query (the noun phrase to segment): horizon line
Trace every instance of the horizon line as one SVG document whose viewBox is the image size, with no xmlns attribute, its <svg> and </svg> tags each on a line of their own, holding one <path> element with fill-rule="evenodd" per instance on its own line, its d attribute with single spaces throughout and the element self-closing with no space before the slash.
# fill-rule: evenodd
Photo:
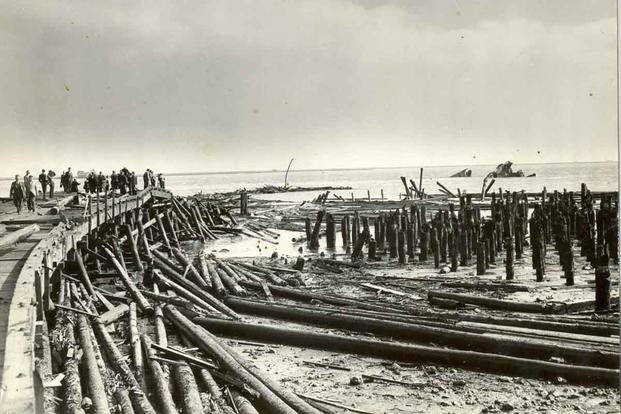
<svg viewBox="0 0 621 414">
<path fill-rule="evenodd" d="M 447 167 L 475 167 L 499 165 L 500 164 L 447 164 L 443 165 L 406 166 L 360 167 L 326 168 L 313 168 L 291 169 L 289 171 L 307 172 L 318 171 L 337 171 L 372 170 L 399 169 L 406 168 L 424 168 Z M 243 170 L 221 171 L 206 171 L 162 173 L 169 176 L 192 175 L 206 175 L 229 174 L 256 173 L 286 172 L 286 169 L 274 169 L 266 170 Z M 606 160 L 602 161 L 571 161 L 545 162 L 513 163 L 513 165 L 561 164 L 581 164 L 604 163 L 618 163 L 618 160 Z"/>
<path fill-rule="evenodd" d="M 415 169 L 424 168 L 449 167 L 478 167 L 500 165 L 498 164 L 446 164 L 444 165 L 405 166 L 360 167 L 330 168 L 313 168 L 291 169 L 289 171 L 307 172 L 318 171 L 337 171 L 372 170 L 400 169 L 409 168 Z M 206 171 L 184 172 L 167 172 L 161 174 L 168 176 L 203 175 L 236 174 L 253 173 L 264 174 L 262 173 L 286 172 L 286 169 L 273 169 L 269 170 L 265 169 L 263 170 L 243 170 L 221 171 Z M 563 164 L 582 164 L 605 163 L 618 163 L 618 160 L 606 160 L 602 161 L 568 161 L 546 162 L 513 163 L 513 165 Z M 15 177 L 0 177 L 0 180 L 11 180 Z M 83 170 L 76 170 L 78 172 Z"/>
</svg>

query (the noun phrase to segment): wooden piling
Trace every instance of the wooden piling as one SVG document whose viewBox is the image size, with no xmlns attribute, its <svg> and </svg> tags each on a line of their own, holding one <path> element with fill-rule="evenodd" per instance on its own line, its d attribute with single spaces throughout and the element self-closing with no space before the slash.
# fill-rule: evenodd
<svg viewBox="0 0 621 414">
<path fill-rule="evenodd" d="M 438 231 L 437 227 L 433 227 L 431 230 L 431 246 L 434 257 L 434 268 L 438 269 L 439 267 L 440 269 L 440 243 L 438 237 Z"/>
<path fill-rule="evenodd" d="M 160 236 L 164 242 L 166 248 L 169 253 L 172 250 L 168 236 L 164 225 L 161 216 L 156 212 L 155 216 L 157 224 L 158 224 L 158 228 L 160 231 Z"/>
<path fill-rule="evenodd" d="M 405 238 L 406 240 L 405 232 L 406 231 L 402 230 L 398 232 L 398 255 L 399 263 L 401 264 L 405 264 L 407 263 L 406 252 L 406 247 Z"/>
<path fill-rule="evenodd" d="M 609 259 L 607 255 L 601 255 L 598 260 L 597 266 L 595 270 L 595 300 L 596 302 L 595 307 L 596 311 L 605 311 L 610 309 L 610 287 L 611 283 L 610 280 Z"/>
<path fill-rule="evenodd" d="M 369 241 L 368 256 L 368 260 L 372 261 L 376 260 L 376 240 L 373 238 L 372 237 Z"/>
<path fill-rule="evenodd" d="M 125 271 L 127 271 L 127 267 L 124 258 L 123 253 L 117 238 L 112 238 L 111 241 L 114 253 L 119 262 Z M 117 226 L 114 227 L 117 228 Z"/>
<path fill-rule="evenodd" d="M 177 235 L 172 221 L 171 218 L 169 210 L 165 210 L 163 214 L 164 214 L 164 220 L 162 220 L 163 224 L 167 225 L 169 229 L 171 238 L 174 242 L 177 247 L 181 249 L 181 246 Z"/>
<path fill-rule="evenodd" d="M 506 270 L 506 280 L 514 280 L 514 248 L 513 237 L 509 237 L 505 240 L 506 260 L 505 258 Z"/>
<path fill-rule="evenodd" d="M 319 247 L 319 235 L 323 218 L 325 214 L 325 210 L 319 210 L 317 214 L 317 216 L 313 230 L 311 236 L 311 240 L 310 247 L 315 249 Z"/>
<path fill-rule="evenodd" d="M 330 249 L 334 249 L 335 247 L 335 237 L 336 239 L 335 226 L 333 215 L 328 213 L 327 215 L 326 213 L 326 240 L 327 248 Z"/>
<path fill-rule="evenodd" d="M 370 236 L 368 232 L 369 231 L 363 231 L 358 239 L 355 244 L 354 247 L 352 254 L 352 262 L 354 262 L 362 258 L 362 250 L 365 243 L 369 240 Z"/>
<path fill-rule="evenodd" d="M 454 231 L 452 231 L 449 236 L 449 246 L 450 262 L 450 266 L 451 272 L 456 272 L 458 269 L 458 253 L 457 244 L 458 234 Z"/>
<path fill-rule="evenodd" d="M 478 244 L 477 245 L 476 257 L 477 261 L 477 269 L 476 274 L 479 275 L 484 275 L 485 273 L 485 249 L 483 240 L 476 243 Z"/>
<path fill-rule="evenodd" d="M 448 233 L 445 225 L 443 223 L 440 227 L 440 259 L 442 263 L 448 263 L 448 246 L 449 248 L 448 239 Z"/>
<path fill-rule="evenodd" d="M 127 225 L 123 225 L 122 227 L 126 236 L 129 247 L 133 257 L 136 270 L 143 272 L 144 268 L 140 257 L 136 243 L 133 237 L 131 228 Z"/>
<path fill-rule="evenodd" d="M 420 245 L 419 260 L 422 261 L 427 261 L 428 257 L 429 243 L 430 233 L 428 227 L 425 225 L 422 230 L 420 236 Z"/>
<path fill-rule="evenodd" d="M 392 260 L 393 259 L 398 257 L 398 239 L 396 225 L 392 224 L 391 226 L 386 229 L 389 229 L 388 235 L 389 251 L 389 256 Z"/>
<path fill-rule="evenodd" d="M 412 260 L 414 257 L 414 232 L 413 225 L 410 221 L 406 229 L 406 235 L 407 253 L 408 257 Z"/>
</svg>

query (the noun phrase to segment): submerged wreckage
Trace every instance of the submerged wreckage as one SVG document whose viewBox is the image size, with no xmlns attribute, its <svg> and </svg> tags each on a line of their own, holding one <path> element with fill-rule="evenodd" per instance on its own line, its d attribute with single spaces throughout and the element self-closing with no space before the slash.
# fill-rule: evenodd
<svg viewBox="0 0 621 414">
<path fill-rule="evenodd" d="M 537 175 L 534 173 L 526 176 L 522 170 L 513 171 L 512 167 L 513 163 L 510 161 L 506 161 L 506 162 L 499 164 L 494 171 L 490 172 L 490 175 L 495 178 L 518 177 L 534 177 Z"/>
<path fill-rule="evenodd" d="M 506 161 L 506 162 L 499 164 L 493 171 L 489 172 L 488 177 L 496 178 L 517 177 L 535 177 L 536 173 L 525 175 L 522 170 L 513 171 L 512 167 L 513 163 L 510 161 Z M 472 169 L 466 168 L 455 173 L 450 176 L 451 178 L 466 177 L 472 177 Z"/>
<path fill-rule="evenodd" d="M 0 237 L 23 241 L 1 253 L 5 288 L 3 336 L 1 412 L 176 413 L 270 413 L 399 412 L 451 406 L 453 411 L 475 406 L 488 411 L 546 411 L 551 401 L 562 410 L 585 410 L 618 404 L 619 364 L 618 332 L 618 297 L 611 295 L 611 283 L 618 283 L 617 193 L 563 192 L 533 194 L 492 192 L 488 204 L 473 205 L 470 196 L 461 196 L 455 205 L 444 195 L 426 195 L 419 184 L 420 198 L 401 201 L 317 198 L 301 205 L 250 200 L 247 192 L 179 198 L 167 191 L 148 188 L 133 196 L 104 193 L 55 200 L 56 214 L 6 217 L 3 223 L 22 233 L 17 237 L 8 232 Z M 222 256 L 218 248 L 253 238 L 269 255 Z M 295 243 L 280 236 L 289 230 L 295 232 Z"/>
</svg>

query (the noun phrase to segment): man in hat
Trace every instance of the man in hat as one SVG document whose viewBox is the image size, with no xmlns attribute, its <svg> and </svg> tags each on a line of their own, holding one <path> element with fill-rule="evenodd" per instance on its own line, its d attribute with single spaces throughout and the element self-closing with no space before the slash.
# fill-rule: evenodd
<svg viewBox="0 0 621 414">
<path fill-rule="evenodd" d="M 20 214 L 23 200 L 25 196 L 25 190 L 23 185 L 20 181 L 20 176 L 15 174 L 15 181 L 11 183 L 10 192 L 10 198 L 12 198 L 18 214 Z"/>
<path fill-rule="evenodd" d="M 49 170 L 47 176 L 47 182 L 49 189 L 49 197 L 52 198 L 54 197 L 54 178 L 56 174 L 55 173 L 53 170 Z"/>
<path fill-rule="evenodd" d="M 28 211 L 35 212 L 35 206 L 34 202 L 35 196 L 35 187 L 33 182 L 33 178 L 28 169 L 23 179 L 25 194 L 25 199 L 26 197 Z"/>
<path fill-rule="evenodd" d="M 41 184 L 42 194 L 43 199 L 45 199 L 47 190 L 47 182 L 48 184 L 47 176 L 44 168 L 42 171 L 38 178 L 39 183 Z"/>
</svg>

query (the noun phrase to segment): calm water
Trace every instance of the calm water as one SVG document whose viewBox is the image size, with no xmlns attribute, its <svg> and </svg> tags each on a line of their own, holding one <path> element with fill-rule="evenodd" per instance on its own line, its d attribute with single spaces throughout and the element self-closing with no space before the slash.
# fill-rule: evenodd
<svg viewBox="0 0 621 414">
<path fill-rule="evenodd" d="M 618 187 L 618 164 L 614 162 L 604 163 L 540 164 L 514 165 L 514 169 L 522 169 L 526 174 L 537 173 L 537 177 L 527 178 L 504 178 L 496 179 L 493 189 L 500 188 L 518 191 L 523 189 L 529 192 L 541 191 L 545 185 L 550 190 L 565 188 L 569 191 L 578 191 L 582 182 L 586 183 L 592 191 L 615 191 Z M 386 198 L 398 198 L 404 191 L 400 176 L 415 179 L 418 186 L 420 168 L 387 168 L 381 169 L 332 170 L 314 171 L 290 171 L 288 178 L 289 185 L 302 187 L 321 186 L 351 186 L 352 190 L 338 190 L 334 192 L 344 197 L 350 197 L 353 191 L 355 197 L 366 197 L 369 189 L 372 198 L 379 198 L 382 188 Z M 261 173 L 238 173 L 168 176 L 166 185 L 179 195 L 188 195 L 200 192 L 223 192 L 245 187 L 249 189 L 267 184 L 284 185 L 284 172 L 263 172 Z M 449 178 L 452 174 L 466 167 L 462 166 L 440 167 L 428 167 L 424 169 L 423 187 L 427 193 L 439 193 L 436 181 L 440 182 L 456 194 L 458 187 L 471 193 L 481 192 L 482 179 L 496 166 L 487 166 L 470 166 L 473 176 L 466 178 Z M 306 200 L 315 196 L 319 192 L 315 191 L 310 193 L 261 194 L 261 199 Z"/>
<path fill-rule="evenodd" d="M 527 164 L 513 166 L 514 170 L 522 169 L 526 175 L 536 173 L 536 178 L 498 178 L 493 188 L 497 191 L 499 187 L 513 191 L 525 190 L 529 192 L 541 191 L 545 185 L 549 190 L 559 190 L 578 191 L 582 182 L 586 183 L 592 191 L 616 191 L 618 187 L 618 164 L 614 162 L 597 163 Z M 372 198 L 379 198 L 382 188 L 386 198 L 396 199 L 404 190 L 399 176 L 415 179 L 418 186 L 419 168 L 394 168 L 343 170 L 289 171 L 288 185 L 305 187 L 318 186 L 352 186 L 352 190 L 334 191 L 344 197 L 351 197 L 352 191 L 355 197 L 366 197 L 369 189 Z M 182 175 L 171 175 L 167 177 L 167 187 L 179 195 L 189 195 L 201 192 L 207 193 L 232 191 L 244 187 L 250 189 L 268 184 L 275 185 L 284 185 L 284 172 L 253 172 L 251 173 L 226 173 Z M 470 193 L 480 193 L 483 179 L 488 172 L 494 169 L 494 165 L 466 166 L 472 169 L 472 176 L 467 178 L 450 178 L 450 175 L 466 167 L 460 166 L 424 167 L 423 187 L 427 193 L 439 193 L 436 181 L 440 182 L 456 194 L 457 187 Z M 317 191 L 309 193 L 264 194 L 260 198 L 302 201 L 317 196 Z M 8 197 L 10 179 L 0 180 L 0 194 Z"/>
</svg>

